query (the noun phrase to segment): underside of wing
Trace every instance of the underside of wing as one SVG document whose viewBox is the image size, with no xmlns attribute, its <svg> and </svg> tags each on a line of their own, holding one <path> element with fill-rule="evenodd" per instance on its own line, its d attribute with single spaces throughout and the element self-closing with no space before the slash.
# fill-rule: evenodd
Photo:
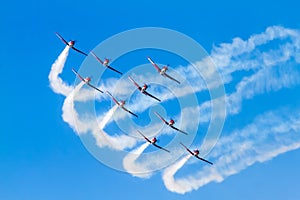
<svg viewBox="0 0 300 200">
<path fill-rule="evenodd" d="M 110 66 L 108 66 L 106 67 L 120 74 L 121 75 L 123 75 L 123 73 L 115 69 Z"/>
<path fill-rule="evenodd" d="M 67 45 L 68 45 L 68 43 L 60 34 L 56 32 L 55 35 L 56 33 L 57 37 L 59 37 L 60 40 Z"/>
<path fill-rule="evenodd" d="M 149 139 L 142 133 L 138 130 L 137 131 L 138 133 L 143 136 L 144 139 L 150 143 L 152 143 L 150 139 Z"/>
<path fill-rule="evenodd" d="M 163 75 L 176 82 L 179 84 L 180 84 L 180 82 L 174 78 L 169 75 L 165 73 Z"/>
<path fill-rule="evenodd" d="M 213 163 L 200 157 L 197 155 L 198 156 L 194 156 L 199 159 L 212 165 L 213 165 Z"/>
<path fill-rule="evenodd" d="M 128 77 L 130 81 L 132 81 L 133 84 L 140 90 L 141 87 L 129 76 Z"/>
<path fill-rule="evenodd" d="M 158 117 L 166 124 L 168 125 L 168 122 L 160 115 L 156 112 L 154 112 L 157 116 Z"/>
<path fill-rule="evenodd" d="M 161 72 L 161 70 L 155 62 L 149 57 L 147 57 L 147 58 L 151 64 L 155 67 L 158 72 Z"/>
<path fill-rule="evenodd" d="M 96 60 L 102 64 L 103 64 L 103 61 L 92 51 L 89 52 L 96 58 Z"/>
<path fill-rule="evenodd" d="M 89 83 L 87 83 L 87 85 L 100 92 L 103 93 L 103 91 L 93 85 Z"/>
<path fill-rule="evenodd" d="M 161 100 L 149 93 L 145 91 L 144 90 L 144 94 L 146 94 L 146 95 L 151 97 L 155 99 L 160 102 Z"/>
<path fill-rule="evenodd" d="M 119 104 L 119 103 L 110 92 L 106 91 L 106 92 L 113 100 L 118 106 Z"/>
<path fill-rule="evenodd" d="M 156 144 L 153 144 L 154 146 L 167 152 L 170 153 L 170 151 Z"/>
<path fill-rule="evenodd" d="M 86 56 L 87 56 L 87 54 L 78 49 L 74 47 L 72 47 L 72 49 Z"/>
<path fill-rule="evenodd" d="M 194 155 L 192 151 L 185 146 L 184 144 L 180 142 L 181 145 L 192 155 Z"/>
<path fill-rule="evenodd" d="M 72 67 L 73 74 L 74 72 L 76 76 L 80 79 L 81 79 L 81 81 L 85 82 L 84 78 L 74 69 Z"/>
<path fill-rule="evenodd" d="M 127 112 L 135 116 L 135 117 L 139 117 L 137 115 L 129 110 L 123 106 L 122 108 Z"/>
<path fill-rule="evenodd" d="M 173 126 L 169 126 L 175 130 L 187 135 L 189 135 L 187 133 Z"/>
</svg>

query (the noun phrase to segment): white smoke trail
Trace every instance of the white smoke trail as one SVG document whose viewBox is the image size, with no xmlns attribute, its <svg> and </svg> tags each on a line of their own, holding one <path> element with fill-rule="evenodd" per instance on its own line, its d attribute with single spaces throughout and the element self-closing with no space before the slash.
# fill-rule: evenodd
<svg viewBox="0 0 300 200">
<path fill-rule="evenodd" d="M 300 75 L 294 69 L 292 74 L 290 68 L 280 68 L 277 70 L 271 68 L 269 69 L 263 69 L 254 74 L 249 78 L 243 79 L 237 86 L 237 91 L 231 94 L 228 98 L 228 114 L 237 114 L 240 110 L 243 99 L 248 99 L 253 97 L 254 95 L 271 91 L 276 91 L 282 88 L 289 88 L 294 86 L 300 83 Z M 209 108 L 211 101 L 205 102 L 199 107 L 201 111 L 201 121 L 206 122 L 210 120 L 211 112 Z M 141 172 L 143 168 L 144 171 L 151 169 L 150 165 L 154 165 L 154 161 L 159 158 L 152 156 L 144 162 L 140 162 L 139 168 Z M 194 122 L 189 116 L 183 124 L 182 128 L 186 128 Z M 181 111 L 190 113 L 195 112 L 199 112 L 197 108 L 187 108 Z M 200 149 L 202 153 L 206 151 L 201 147 Z M 275 71 L 279 71 L 281 73 L 275 73 Z M 219 180 L 219 176 L 215 177 Z M 179 180 L 179 185 L 182 184 Z M 169 182 L 173 182 L 170 179 Z M 178 184 L 176 188 L 179 188 Z M 216 101 L 219 99 L 215 99 Z"/>
<path fill-rule="evenodd" d="M 92 132 L 93 135 L 96 140 L 96 142 L 99 147 L 103 147 L 107 146 L 113 149 L 119 150 L 123 150 L 127 148 L 131 148 L 135 146 L 136 142 L 136 139 L 126 135 L 122 135 L 112 136 L 108 134 L 103 130 L 112 117 L 119 105 L 115 105 L 105 114 L 103 118 L 100 118 L 96 121 L 100 121 L 99 126 L 95 126 Z"/>
<path fill-rule="evenodd" d="M 287 28 L 279 26 L 270 26 L 263 32 L 258 34 L 254 34 L 245 40 L 238 37 L 233 39 L 232 43 L 223 43 L 217 46 L 214 46 L 210 54 L 211 58 L 207 58 L 187 66 L 180 66 L 176 67 L 176 72 L 187 80 L 179 86 L 175 84 L 173 85 L 166 79 L 161 79 L 161 77 L 156 74 L 150 74 L 135 76 L 135 80 L 140 83 L 148 79 L 155 80 L 155 82 L 162 85 L 168 85 L 168 89 L 173 93 L 168 93 L 160 91 L 156 91 L 153 93 L 165 101 L 184 96 L 193 93 L 197 93 L 207 89 L 208 82 L 199 77 L 199 73 L 195 70 L 195 66 L 200 69 L 201 73 L 213 78 L 215 72 L 211 59 L 215 64 L 222 77 L 224 84 L 229 84 L 234 80 L 233 73 L 238 72 L 254 72 L 244 76 L 251 78 L 257 71 L 276 74 L 280 74 L 281 73 L 276 71 L 280 65 L 283 71 L 288 62 L 300 63 L 300 32 L 297 30 Z M 121 98 L 127 98 L 128 91 L 134 86 L 126 79 L 117 80 L 112 78 L 105 80 L 104 79 L 102 87 L 106 88 L 110 91 L 115 91 L 115 94 Z M 135 102 L 132 109 L 137 112 L 142 112 L 149 108 L 153 103 L 152 99 L 145 98 L 145 100 Z M 273 47 L 264 49 L 264 45 L 274 41 L 278 42 L 278 45 Z M 221 84 L 220 81 L 215 80 L 211 80 L 209 85 L 213 85 L 216 87 Z M 122 115 L 117 117 L 120 119 L 126 115 Z M 191 83 L 193 86 L 193 90 L 190 89 Z M 118 81 L 118 85 L 116 90 L 116 81 Z"/>
<path fill-rule="evenodd" d="M 96 141 L 96 144 L 101 148 L 108 147 L 112 149 L 119 150 L 124 150 L 128 148 L 133 148 L 136 144 L 136 139 L 126 135 L 116 135 L 112 136 L 108 134 L 104 131 L 94 127 L 92 133 Z"/>
<path fill-rule="evenodd" d="M 64 82 L 59 76 L 62 73 L 64 65 L 66 61 L 69 51 L 69 46 L 66 46 L 64 50 L 62 52 L 58 57 L 56 61 L 54 62 L 51 68 L 51 70 L 48 76 L 49 82 L 50 82 L 50 86 L 54 92 L 66 96 L 72 92 L 73 88 Z"/>
<path fill-rule="evenodd" d="M 213 48 L 211 55 L 226 84 L 233 80 L 232 74 L 239 71 L 250 72 L 244 76 L 248 76 L 236 84 L 236 91 L 228 96 L 228 106 L 229 114 L 237 114 L 241 111 L 242 101 L 252 98 L 258 94 L 262 94 L 284 88 L 289 88 L 299 84 L 299 74 L 293 66 L 290 71 L 285 68 L 288 61 L 295 63 L 300 63 L 300 36 L 299 31 L 276 26 L 271 26 L 263 33 L 254 35 L 245 41 L 240 38 L 235 38 L 232 43 L 224 44 Z M 254 123 L 221 139 L 213 151 L 209 155 L 216 164 L 212 167 L 205 166 L 202 170 L 184 178 L 175 179 L 175 173 L 187 162 L 182 160 L 166 169 L 163 174 L 164 183 L 169 190 L 182 194 L 197 189 L 210 182 L 220 182 L 227 177 L 237 173 L 256 162 L 263 162 L 283 153 L 300 147 L 298 135 L 300 124 L 297 115 L 279 118 L 284 112 L 267 113 L 257 118 Z M 99 147 L 109 147 L 113 149 L 122 150 L 136 146 L 136 140 L 125 135 L 111 136 L 103 130 L 111 118 L 114 112 L 114 107 L 108 111 L 105 115 L 96 117 L 94 115 L 80 116 L 75 108 L 74 101 L 88 101 L 94 98 L 92 90 L 83 90 L 77 95 L 84 82 L 74 88 L 63 81 L 59 76 L 62 72 L 70 47 L 66 47 L 52 66 L 49 76 L 50 85 L 53 91 L 66 96 L 63 108 L 63 119 L 75 130 L 80 134 L 91 131 Z M 152 165 L 153 161 L 162 162 L 161 157 L 146 159 L 147 163 L 139 162 L 138 158 L 144 150 L 142 145 L 134 155 L 129 154 L 123 161 L 124 168 L 135 175 L 141 177 L 137 172 L 146 169 L 140 163 Z M 200 88 L 195 89 L 195 93 L 207 89 L 193 68 L 184 66 L 177 69 L 184 76 Z M 201 120 L 210 121 L 209 101 L 200 106 Z M 278 49 L 266 50 L 257 48 L 276 39 L 283 43 L 278 45 Z M 143 111 L 153 102 L 148 99 L 149 103 L 145 104 L 141 101 L 135 105 L 135 111 Z M 178 97 L 187 94 L 187 90 L 177 87 L 170 90 L 178 91 Z M 118 89 L 126 94 L 128 89 L 125 83 Z M 168 94 L 162 99 L 167 100 L 175 97 Z M 205 68 L 206 73 L 210 73 L 209 68 Z M 107 80 L 108 85 L 115 82 Z M 199 62 L 200 67 L 204 62 Z M 145 143 L 146 148 L 150 143 Z M 140 77 L 142 81 L 146 77 Z M 163 95 L 155 92 L 158 96 Z"/>
<path fill-rule="evenodd" d="M 79 114 L 77 112 L 74 107 L 74 97 L 82 87 L 85 83 L 84 82 L 80 82 L 75 88 L 74 90 L 70 92 L 70 94 L 66 97 L 62 107 L 63 114 L 62 112 L 62 117 L 65 122 L 69 124 L 72 129 L 79 134 L 85 133 L 89 130 L 91 130 L 91 126 L 92 127 L 96 125 L 94 120 L 83 120 L 79 118 Z"/>
<path fill-rule="evenodd" d="M 132 148 L 136 143 L 135 139 L 126 135 L 120 135 L 112 136 L 106 133 L 103 129 L 111 118 L 115 111 L 117 106 L 112 107 L 103 117 L 98 117 L 98 119 L 90 115 L 85 116 L 85 118 L 80 118 L 80 117 L 74 106 L 74 97 L 85 83 L 81 81 L 75 88 L 66 98 L 62 108 L 63 112 L 62 116 L 64 121 L 68 123 L 71 128 L 80 135 L 91 131 L 93 135 L 96 140 L 96 144 L 100 147 L 109 147 L 113 149 L 119 150 L 123 150 L 126 148 Z M 100 124 L 97 122 L 100 121 Z"/>
<path fill-rule="evenodd" d="M 162 178 L 167 189 L 173 192 L 181 193 L 181 188 L 185 187 L 181 185 L 181 183 L 175 180 L 174 176 L 178 170 L 182 168 L 187 161 L 193 156 L 189 154 L 190 155 L 188 155 L 184 157 L 180 160 L 172 165 L 165 169 L 162 175 Z"/>
<path fill-rule="evenodd" d="M 101 121 L 99 125 L 100 129 L 103 130 L 106 125 L 112 117 L 118 107 L 118 105 L 114 105 L 107 113 Z"/>
<path fill-rule="evenodd" d="M 142 178 L 148 178 L 150 177 L 152 173 L 145 173 L 145 169 L 144 166 L 140 166 L 136 161 L 144 151 L 150 144 L 151 143 L 147 142 L 145 143 L 136 149 L 131 152 L 128 153 L 126 157 L 124 157 L 123 162 L 123 166 L 126 171 L 134 176 Z"/>
<path fill-rule="evenodd" d="M 218 159 L 214 162 L 214 166 L 203 167 L 203 169 L 185 177 L 177 180 L 174 179 L 174 172 L 180 169 L 177 164 L 166 169 L 163 176 L 163 179 L 167 188 L 172 191 L 183 194 L 192 190 L 195 190 L 211 182 L 220 182 L 230 175 L 236 174 L 257 162 L 264 162 L 273 158 L 281 154 L 295 149 L 300 148 L 300 120 L 299 109 L 292 112 L 289 110 L 281 109 L 274 112 L 269 112 L 256 118 L 253 123 L 240 130 L 236 131 L 221 139 L 217 144 L 209 156 Z"/>
<path fill-rule="evenodd" d="M 94 115 L 90 115 L 80 116 L 79 115 L 75 108 L 74 101 L 87 102 L 85 101 L 94 100 L 94 91 L 91 89 L 83 89 L 79 94 L 79 91 L 85 83 L 81 81 L 75 88 L 70 86 L 59 77 L 60 73 L 61 74 L 69 52 L 69 48 L 67 45 L 65 48 L 53 64 L 50 72 L 48 76 L 50 84 L 51 89 L 55 92 L 62 95 L 66 96 L 62 108 L 62 117 L 65 122 L 79 135 L 86 133 L 89 131 L 91 131 L 97 141 L 97 145 L 101 147 L 107 146 L 114 149 L 121 150 L 132 147 L 136 144 L 136 140 L 125 135 L 117 136 L 111 136 L 102 130 L 109 121 L 117 107 L 115 105 L 101 120 L 101 115 L 98 120 Z M 97 122 L 100 121 L 100 124 Z"/>
</svg>

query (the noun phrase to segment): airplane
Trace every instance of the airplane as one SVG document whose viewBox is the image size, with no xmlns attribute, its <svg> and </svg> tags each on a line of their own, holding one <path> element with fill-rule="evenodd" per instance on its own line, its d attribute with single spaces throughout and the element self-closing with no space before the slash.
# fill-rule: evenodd
<svg viewBox="0 0 300 200">
<path fill-rule="evenodd" d="M 163 66 L 165 67 L 161 68 L 155 63 L 154 62 L 150 57 L 147 57 L 147 58 L 150 62 L 162 76 L 164 76 L 178 83 L 179 85 L 180 83 L 180 82 L 174 78 L 168 75 L 166 72 L 168 70 L 168 66 Z"/>
<path fill-rule="evenodd" d="M 96 87 L 91 84 L 90 85 L 91 78 L 89 77 L 84 78 L 80 75 L 79 74 L 76 70 L 72 68 L 72 70 L 76 75 L 80 80 L 81 78 L 81 82 L 82 81 L 89 86 L 98 91 L 102 93 L 104 92 L 102 91 Z"/>
<path fill-rule="evenodd" d="M 120 101 L 117 101 L 116 98 L 114 98 L 112 94 L 110 92 L 106 91 L 107 93 L 113 100 L 117 105 L 127 112 L 135 116 L 135 117 L 139 117 L 138 116 L 129 110 L 124 107 L 125 103 L 125 101 L 124 100 Z"/>
<path fill-rule="evenodd" d="M 187 135 L 187 133 L 173 126 L 175 123 L 176 122 L 172 119 L 171 118 L 169 122 L 168 122 L 160 115 L 156 112 L 154 112 L 165 124 L 169 126 L 175 130 Z"/>
<path fill-rule="evenodd" d="M 151 140 L 148 138 L 138 130 L 136 131 L 143 136 L 145 140 L 149 142 L 151 144 L 158 148 L 163 150 L 169 153 L 170 153 L 170 151 L 156 144 L 157 140 L 157 138 L 155 137 L 151 139 L 153 140 Z"/>
<path fill-rule="evenodd" d="M 123 75 L 123 73 L 115 69 L 110 66 L 109 65 L 110 60 L 108 59 L 104 59 L 104 61 L 103 61 L 92 51 L 90 51 L 91 53 L 97 60 L 98 61 L 104 66 L 120 74 L 121 75 Z"/>
<path fill-rule="evenodd" d="M 68 42 L 58 33 L 56 31 L 55 35 L 56 33 L 57 37 L 59 37 L 61 41 L 74 50 L 86 56 L 87 56 L 87 54 L 78 49 L 74 47 L 76 41 L 75 40 L 71 40 Z"/>
<path fill-rule="evenodd" d="M 199 150 L 197 149 L 192 151 L 186 147 L 183 143 L 180 142 L 181 145 L 192 155 L 199 159 L 212 165 L 213 165 L 213 163 L 202 158 L 198 156 L 199 154 Z"/>
<path fill-rule="evenodd" d="M 146 90 L 148 87 L 145 83 L 142 87 L 137 84 L 129 75 L 128 77 L 138 89 L 140 92 L 155 99 L 160 102 L 161 100 L 147 92 Z"/>
</svg>

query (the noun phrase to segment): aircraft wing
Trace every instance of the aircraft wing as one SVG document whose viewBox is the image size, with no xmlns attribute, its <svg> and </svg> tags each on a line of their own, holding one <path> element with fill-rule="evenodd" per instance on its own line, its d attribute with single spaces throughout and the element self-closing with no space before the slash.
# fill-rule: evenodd
<svg viewBox="0 0 300 200">
<path fill-rule="evenodd" d="M 129 75 L 128 77 L 139 90 L 141 90 L 141 88 Z"/>
<path fill-rule="evenodd" d="M 167 121 L 161 116 L 156 112 L 154 112 L 165 124 L 169 125 Z"/>
<path fill-rule="evenodd" d="M 177 131 L 178 131 L 186 135 L 187 135 L 189 134 L 171 125 L 170 126 L 170 127 Z"/>
<path fill-rule="evenodd" d="M 105 66 L 108 68 L 120 74 L 121 75 L 123 75 L 123 73 L 115 69 L 110 66 Z"/>
<path fill-rule="evenodd" d="M 176 82 L 179 84 L 180 84 L 180 82 L 166 73 L 163 74 L 163 75 Z"/>
<path fill-rule="evenodd" d="M 87 85 L 100 92 L 103 93 L 103 91 L 93 85 L 89 83 L 86 83 Z"/>
<path fill-rule="evenodd" d="M 79 74 L 73 67 L 72 70 L 76 75 L 80 80 L 81 78 L 81 81 L 86 82 L 84 78 L 81 76 Z"/>
<path fill-rule="evenodd" d="M 213 165 L 213 163 L 202 158 L 197 155 L 197 156 L 194 157 L 199 158 L 197 159 L 201 160 L 210 164 Z"/>
<path fill-rule="evenodd" d="M 144 139 L 150 143 L 152 143 L 150 139 L 148 138 L 138 130 L 137 131 L 138 133 L 144 137 Z"/>
<path fill-rule="evenodd" d="M 86 56 L 89 56 L 87 54 L 76 48 L 72 46 L 72 49 Z"/>
<path fill-rule="evenodd" d="M 57 38 L 58 36 L 60 40 L 67 45 L 70 45 L 68 43 L 59 33 L 55 32 L 55 33 L 57 36 Z"/>
<path fill-rule="evenodd" d="M 136 131 L 143 136 L 145 140 L 146 140 L 151 144 L 158 148 L 170 153 L 170 151 L 156 144 L 153 144 L 149 138 L 148 138 L 138 130 Z"/>
<path fill-rule="evenodd" d="M 144 91 L 144 95 L 145 94 L 155 99 L 160 102 L 161 100 L 147 92 L 148 91 Z"/>
<path fill-rule="evenodd" d="M 154 145 L 154 146 L 167 152 L 170 153 L 170 151 L 156 144 L 151 143 Z"/>
<path fill-rule="evenodd" d="M 182 143 L 180 141 L 180 143 L 190 154 L 194 156 L 194 153 L 189 149 Z"/>
<path fill-rule="evenodd" d="M 103 66 L 103 61 L 92 51 L 89 52 L 97 59 L 95 60 L 98 60 Z"/>
<path fill-rule="evenodd" d="M 152 59 L 149 57 L 147 57 L 147 58 L 151 64 L 155 67 L 158 72 L 162 71 L 161 70 L 156 63 L 154 63 Z"/>
<path fill-rule="evenodd" d="M 131 114 L 135 116 L 136 117 L 138 117 L 136 114 L 127 109 L 123 106 L 122 105 L 122 109 Z"/>
<path fill-rule="evenodd" d="M 90 51 L 93 56 L 103 65 L 104 65 L 102 60 L 92 51 Z M 115 69 L 110 66 L 105 66 L 108 68 L 122 75 L 123 75 L 123 73 Z"/>
<path fill-rule="evenodd" d="M 121 105 L 119 103 L 113 96 L 110 92 L 106 91 L 107 93 L 113 100 L 117 105 Z"/>
</svg>

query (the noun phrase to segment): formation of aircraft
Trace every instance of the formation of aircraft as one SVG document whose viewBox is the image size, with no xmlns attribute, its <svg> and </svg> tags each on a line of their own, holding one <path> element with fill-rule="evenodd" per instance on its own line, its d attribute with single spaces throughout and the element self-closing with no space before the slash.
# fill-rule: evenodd
<svg viewBox="0 0 300 200">
<path fill-rule="evenodd" d="M 129 75 L 128 77 L 138 89 L 140 92 L 148 96 L 153 98 L 154 99 L 155 99 L 160 102 L 161 100 L 147 92 L 146 89 L 148 88 L 147 84 L 144 84 L 142 87 L 135 82 Z"/>
<path fill-rule="evenodd" d="M 146 58 L 150 61 L 150 62 L 161 75 L 166 77 L 178 83 L 179 85 L 180 83 L 180 82 L 166 73 L 167 69 L 168 71 L 168 66 L 164 66 L 161 68 L 149 57 Z"/>
<path fill-rule="evenodd" d="M 72 68 L 72 70 L 76 75 L 79 79 L 92 88 L 102 93 L 103 93 L 103 91 L 91 84 L 90 85 L 91 78 L 89 77 L 83 78 L 76 70 Z"/>
<path fill-rule="evenodd" d="M 210 164 L 213 165 L 213 163 L 209 161 L 204 159 L 204 158 L 199 157 L 199 151 L 200 150 L 196 149 L 192 151 L 186 147 L 183 143 L 180 142 L 181 145 L 192 155 L 200 160 L 201 160 Z"/>
<path fill-rule="evenodd" d="M 144 83 L 141 87 L 131 76 L 128 76 L 129 79 L 141 93 L 154 99 L 160 102 L 161 100 L 155 96 L 147 92 L 148 85 Z M 180 82 L 166 73 L 168 66 L 163 66 L 161 69 L 150 57 L 146 57 L 149 61 L 155 68 L 159 73 L 159 74 L 172 80 L 179 84 Z M 95 59 L 105 67 L 123 76 L 123 73 L 117 70 L 109 65 L 110 60 L 108 59 L 101 60 L 93 51 L 90 51 L 91 55 L 95 57 Z M 177 131 L 186 135 L 189 134 L 181 130 L 174 126 L 175 122 L 172 118 L 168 121 L 163 118 L 158 112 L 154 112 L 157 117 L 165 124 Z M 107 90 L 106 92 L 111 98 L 114 102 L 117 105 L 125 111 L 136 117 L 139 116 L 126 108 L 125 107 L 125 100 L 119 101 L 109 92 Z M 151 139 L 147 137 L 141 132 L 138 130 L 136 131 L 148 142 L 157 148 L 165 151 L 170 153 L 170 151 L 161 146 L 157 145 L 158 140 L 155 136 Z M 72 70 L 79 79 L 87 85 L 101 93 L 104 92 L 98 88 L 90 83 L 92 77 L 83 78 L 76 70 L 72 68 Z M 191 150 L 181 142 L 180 143 L 186 150 L 190 154 L 198 159 L 207 163 L 213 166 L 213 163 L 199 156 L 199 149 Z M 66 45 L 78 52 L 86 56 L 87 54 L 80 50 L 74 47 L 76 41 L 72 40 L 68 42 L 58 33 L 56 32 L 57 37 Z"/>
<path fill-rule="evenodd" d="M 74 50 L 86 56 L 87 56 L 87 54 L 80 50 L 74 47 L 74 46 L 76 42 L 75 40 L 71 40 L 68 42 L 58 33 L 56 31 L 55 35 L 56 33 L 57 37 L 59 37 L 61 41 Z"/>
<path fill-rule="evenodd" d="M 172 119 L 171 118 L 169 122 L 168 122 L 160 115 L 156 112 L 153 113 L 157 114 L 155 115 L 161 119 L 159 120 L 161 120 L 167 125 L 173 129 L 182 133 L 188 135 L 187 133 L 173 126 L 175 123 L 176 122 Z"/>
<path fill-rule="evenodd" d="M 137 131 L 138 133 L 143 136 L 144 139 L 154 146 L 167 152 L 171 152 L 170 151 L 156 144 L 157 140 L 156 136 L 155 138 L 154 136 L 151 140 L 148 138 L 142 133 L 138 130 Z"/>
<path fill-rule="evenodd" d="M 121 108 L 127 112 L 135 116 L 135 117 L 139 117 L 138 116 L 126 108 L 124 107 L 125 103 L 125 101 L 124 100 L 120 101 L 117 101 L 117 100 L 110 92 L 106 91 L 109 96 L 111 96 L 112 100 Z"/>
<path fill-rule="evenodd" d="M 110 60 L 108 59 L 107 58 L 102 61 L 93 51 L 90 51 L 91 54 L 95 57 L 97 61 L 101 63 L 101 64 L 109 69 L 118 73 L 121 75 L 123 75 L 123 73 L 115 69 L 110 66 L 109 65 Z"/>
</svg>

